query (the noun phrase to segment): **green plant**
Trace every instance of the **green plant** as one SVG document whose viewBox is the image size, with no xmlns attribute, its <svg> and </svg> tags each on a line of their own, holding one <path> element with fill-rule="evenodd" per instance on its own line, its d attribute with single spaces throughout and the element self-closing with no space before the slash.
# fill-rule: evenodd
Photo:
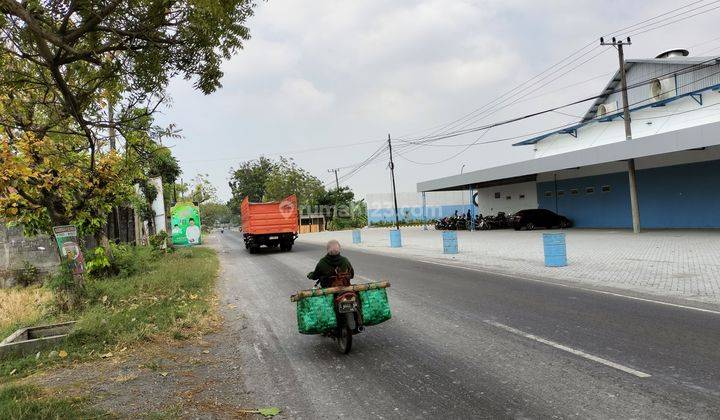
<svg viewBox="0 0 720 420">
<path fill-rule="evenodd" d="M 35 355 L 0 360 L 0 383 L 14 371 L 17 378 L 41 369 L 61 364 L 94 359 L 99 355 L 135 345 L 141 346 L 143 342 L 157 337 L 185 339 L 210 331 L 215 325 L 213 299 L 214 284 L 219 264 L 216 254 L 212 249 L 204 247 L 191 247 L 174 254 L 158 254 L 152 258 L 148 257 L 149 267 L 147 271 L 123 278 L 115 276 L 100 280 L 90 278 L 85 284 L 82 307 L 71 313 L 73 319 L 79 321 L 61 348 L 69 354 L 65 359 L 46 357 L 46 351 L 38 360 Z M 61 290 L 69 284 L 70 273 L 65 270 L 48 282 L 48 286 Z M 53 312 L 42 321 L 55 322 L 69 319 L 69 315 Z M 152 255 L 153 251 L 148 247 L 138 247 L 128 251 L 142 255 Z M 191 253 L 192 257 L 186 258 L 182 253 Z"/>
<path fill-rule="evenodd" d="M 420 226 L 426 224 L 429 226 L 434 224 L 437 221 L 434 219 L 429 219 L 425 222 L 421 220 L 410 220 L 406 221 L 401 219 L 399 222 L 399 226 Z M 377 222 L 373 222 L 368 225 L 375 227 L 391 227 L 395 225 L 395 221 L 381 221 Z"/>
<path fill-rule="evenodd" d="M 160 250 L 165 248 L 167 244 L 168 235 L 166 231 L 161 231 L 156 234 L 150 236 L 149 241 L 151 247 L 155 250 Z"/>
<path fill-rule="evenodd" d="M 75 280 L 66 265 L 62 264 L 58 273 L 49 278 L 47 285 L 54 293 L 55 301 L 55 305 L 60 312 L 64 312 L 77 307 L 85 293 L 84 283 Z"/>
<path fill-rule="evenodd" d="M 95 278 L 99 278 L 117 274 L 115 267 L 111 263 L 111 261 L 103 247 L 97 247 L 88 253 L 88 257 L 85 265 L 88 275 Z"/>
<path fill-rule="evenodd" d="M 50 419 L 73 418 L 98 418 L 103 417 L 103 412 L 87 409 L 84 402 L 78 399 L 50 398 L 45 397 L 39 388 L 27 385 L 8 385 L 0 389 L 0 418 L 7 419 Z"/>
<path fill-rule="evenodd" d="M 39 283 L 41 279 L 40 271 L 33 264 L 28 261 L 23 261 L 23 267 L 18 269 L 14 270 L 14 277 L 18 285 L 25 287 L 35 283 Z"/>
<path fill-rule="evenodd" d="M 118 245 L 112 244 L 113 256 L 111 263 L 114 267 L 116 274 L 121 277 L 128 277 L 137 274 L 146 272 L 150 269 L 150 265 L 156 256 L 150 247 L 142 246 L 134 246 L 123 244 Z"/>
</svg>

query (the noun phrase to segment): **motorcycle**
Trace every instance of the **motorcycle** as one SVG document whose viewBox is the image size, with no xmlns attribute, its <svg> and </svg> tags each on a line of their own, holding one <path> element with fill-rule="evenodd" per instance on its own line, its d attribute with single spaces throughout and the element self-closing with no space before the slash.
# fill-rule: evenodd
<svg viewBox="0 0 720 420">
<path fill-rule="evenodd" d="M 334 330 L 324 333 L 323 335 L 334 340 L 339 351 L 344 354 L 349 354 L 352 348 L 353 336 L 365 330 L 362 324 L 362 317 L 360 313 L 360 304 L 358 294 L 354 291 L 346 291 L 348 292 L 337 293 L 334 297 L 334 307 L 337 320 L 337 325 Z M 327 283 L 319 280 L 315 284 L 316 288 L 322 283 L 328 284 L 332 287 L 350 286 L 350 276 L 344 273 L 340 273 L 327 279 Z"/>
</svg>

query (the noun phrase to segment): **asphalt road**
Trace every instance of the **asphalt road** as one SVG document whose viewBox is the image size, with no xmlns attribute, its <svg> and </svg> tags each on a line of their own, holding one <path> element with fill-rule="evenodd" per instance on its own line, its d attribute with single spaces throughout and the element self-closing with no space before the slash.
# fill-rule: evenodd
<svg viewBox="0 0 720 420">
<path fill-rule="evenodd" d="M 381 279 L 391 281 L 390 298 L 394 318 L 355 337 L 351 355 L 339 355 L 330 339 L 297 334 L 294 304 L 288 300 L 293 292 L 313 285 L 305 276 L 324 253 L 322 247 L 298 243 L 290 254 L 269 250 L 253 256 L 245 251 L 239 233 L 218 234 L 214 243 L 221 255 L 222 271 L 219 289 L 227 327 L 231 330 L 233 348 L 244 370 L 245 388 L 257 405 L 280 406 L 286 418 L 569 418 L 720 418 L 720 314 L 690 310 L 469 270 L 361 252 L 346 252 L 360 277 L 356 282 Z"/>
</svg>

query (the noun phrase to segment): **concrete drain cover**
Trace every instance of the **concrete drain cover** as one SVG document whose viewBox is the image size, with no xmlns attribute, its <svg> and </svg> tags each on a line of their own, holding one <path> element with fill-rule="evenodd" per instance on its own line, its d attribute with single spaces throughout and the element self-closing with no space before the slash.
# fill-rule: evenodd
<svg viewBox="0 0 720 420">
<path fill-rule="evenodd" d="M 74 326 L 76 321 L 40 326 L 23 328 L 18 330 L 0 342 L 0 360 L 10 356 L 26 355 L 35 353 L 45 348 L 51 347 L 56 345 L 65 339 Z"/>
</svg>

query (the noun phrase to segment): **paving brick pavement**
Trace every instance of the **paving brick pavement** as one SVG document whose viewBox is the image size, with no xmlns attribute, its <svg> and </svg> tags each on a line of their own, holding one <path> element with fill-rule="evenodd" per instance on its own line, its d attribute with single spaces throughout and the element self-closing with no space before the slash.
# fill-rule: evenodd
<svg viewBox="0 0 720 420">
<path fill-rule="evenodd" d="M 458 232 L 459 254 L 443 255 L 441 232 L 432 229 L 425 231 L 417 227 L 402 228 L 402 248 L 389 248 L 389 228 L 362 229 L 362 244 L 352 245 L 351 231 L 325 232 L 300 235 L 299 242 L 323 243 L 332 238 L 339 239 L 344 247 L 408 257 L 470 266 L 494 272 L 564 282 L 580 283 L 585 286 L 630 290 L 646 294 L 686 299 L 715 304 L 720 303 L 720 231 L 704 230 L 677 230 L 647 231 L 637 235 L 625 230 L 597 230 L 571 229 L 565 230 L 567 246 L 568 266 L 559 268 L 544 267 L 542 234 L 555 231 L 522 231 L 504 230 L 471 232 L 465 231 Z"/>
</svg>

